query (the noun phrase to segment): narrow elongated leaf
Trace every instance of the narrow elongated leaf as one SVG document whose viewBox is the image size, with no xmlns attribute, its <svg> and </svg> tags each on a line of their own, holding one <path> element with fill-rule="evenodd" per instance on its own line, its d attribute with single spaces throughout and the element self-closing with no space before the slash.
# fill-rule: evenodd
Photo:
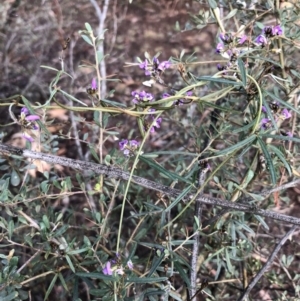
<svg viewBox="0 0 300 301">
<path fill-rule="evenodd" d="M 258 141 L 264 156 L 265 156 L 266 161 L 267 165 L 269 171 L 271 176 L 271 180 L 274 185 L 276 184 L 276 177 L 275 170 L 270 153 L 269 152 L 265 143 L 258 137 L 257 136 L 257 141 Z"/>
<path fill-rule="evenodd" d="M 103 273 L 99 272 L 89 273 L 80 272 L 76 273 L 77 276 L 87 278 L 100 279 L 108 281 L 114 281 L 118 280 L 116 278 L 112 276 L 104 275 Z"/>
<path fill-rule="evenodd" d="M 240 71 L 241 76 L 244 88 L 245 86 L 246 88 L 247 82 L 247 78 L 245 66 L 243 60 L 240 58 L 238 58 L 238 64 Z"/>
<path fill-rule="evenodd" d="M 191 285 L 190 280 L 187 274 L 184 270 L 181 265 L 178 261 L 174 261 L 174 265 L 175 269 L 179 272 L 179 274 L 186 284 L 187 287 L 189 288 Z"/>
<path fill-rule="evenodd" d="M 55 274 L 49 286 L 45 295 L 44 301 L 45 300 L 47 300 L 53 288 L 58 277 L 58 274 Z"/>
<path fill-rule="evenodd" d="M 162 254 L 158 257 L 154 257 L 153 262 L 152 260 L 152 265 L 147 276 L 147 278 L 151 277 L 154 272 L 155 272 L 157 268 L 161 263 L 164 259 L 165 255 L 163 251 Z"/>
<path fill-rule="evenodd" d="M 252 135 L 250 136 L 244 140 L 236 144 L 218 152 L 214 155 L 218 156 L 228 154 L 245 146 L 248 144 L 251 144 L 256 138 L 256 136 L 254 135 Z"/>
<path fill-rule="evenodd" d="M 216 82 L 220 83 L 233 85 L 236 86 L 241 86 L 242 84 L 241 82 L 233 81 L 221 78 L 216 77 L 202 76 L 200 77 L 196 77 L 197 80 L 202 81 L 207 81 Z"/>
<path fill-rule="evenodd" d="M 142 283 L 153 283 L 162 282 L 168 280 L 168 277 L 154 277 L 148 278 L 150 277 L 142 278 L 134 277 L 130 277 L 130 278 L 125 280 L 125 282 Z"/>
<path fill-rule="evenodd" d="M 155 169 L 159 171 L 161 173 L 168 177 L 169 179 L 174 180 L 180 180 L 186 183 L 191 184 L 191 182 L 175 173 L 173 173 L 167 170 L 158 164 L 154 162 L 154 161 L 143 156 L 139 156 L 139 159 L 145 163 L 147 163 L 150 167 Z"/>
<path fill-rule="evenodd" d="M 269 148 L 274 152 L 284 165 L 289 174 L 290 177 L 292 175 L 292 171 L 289 164 L 286 160 L 284 155 L 276 146 L 270 145 L 269 144 Z"/>
<path fill-rule="evenodd" d="M 70 257 L 68 256 L 70 255 L 67 255 L 65 256 L 70 268 L 73 272 L 74 274 L 76 272 L 73 264 Z"/>
<path fill-rule="evenodd" d="M 298 138 L 292 137 L 281 135 L 275 135 L 269 134 L 265 133 L 267 134 L 260 134 L 260 137 L 272 138 L 276 140 L 293 141 L 299 143 L 300 143 L 300 139 Z"/>
</svg>

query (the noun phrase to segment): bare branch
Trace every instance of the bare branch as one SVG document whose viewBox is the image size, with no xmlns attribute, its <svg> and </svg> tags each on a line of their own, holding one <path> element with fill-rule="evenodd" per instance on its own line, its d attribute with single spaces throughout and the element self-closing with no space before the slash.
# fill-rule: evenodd
<svg viewBox="0 0 300 301">
<path fill-rule="evenodd" d="M 105 175 L 109 178 L 114 178 L 122 180 L 129 180 L 130 174 L 121 170 L 121 169 L 110 166 L 66 158 L 48 154 L 23 149 L 0 143 L 0 152 L 7 156 L 15 155 L 32 159 L 38 159 L 49 163 L 62 165 L 83 171 L 88 170 L 92 171 L 99 175 Z M 298 218 L 282 214 L 267 210 L 260 209 L 244 203 L 234 203 L 224 200 L 208 196 L 204 194 L 197 197 L 196 200 L 204 204 L 221 207 L 235 211 L 239 211 L 246 212 L 296 225 L 300 225 L 300 219 Z M 143 187 L 160 192 L 174 198 L 178 197 L 182 192 L 181 190 L 175 189 L 138 176 L 133 176 L 131 181 Z M 189 194 L 181 201 L 186 202 L 193 199 L 194 195 L 193 194 Z M 300 182 L 300 179 L 292 182 L 294 187 Z"/>
</svg>

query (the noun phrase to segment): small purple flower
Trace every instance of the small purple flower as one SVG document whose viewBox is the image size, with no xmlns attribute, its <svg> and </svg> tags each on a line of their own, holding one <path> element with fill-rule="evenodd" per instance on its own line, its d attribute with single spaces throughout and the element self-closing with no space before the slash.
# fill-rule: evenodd
<svg viewBox="0 0 300 301">
<path fill-rule="evenodd" d="M 260 35 L 255 39 L 255 43 L 257 43 L 257 44 L 262 46 L 263 47 L 268 44 L 266 43 L 268 42 L 265 36 L 264 35 Z"/>
<path fill-rule="evenodd" d="M 157 68 L 159 71 L 164 71 L 164 70 L 169 68 L 171 65 L 172 64 L 168 61 L 164 61 L 160 63 Z"/>
<path fill-rule="evenodd" d="M 271 120 L 268 118 L 263 118 L 261 121 L 261 128 L 265 130 L 269 128 L 271 125 Z"/>
<path fill-rule="evenodd" d="M 137 148 L 139 146 L 139 142 L 135 140 L 130 140 L 129 143 L 130 147 L 133 148 Z"/>
<path fill-rule="evenodd" d="M 23 134 L 23 138 L 30 142 L 33 142 L 34 140 L 28 133 L 24 132 Z"/>
<path fill-rule="evenodd" d="M 265 106 L 262 106 L 262 111 L 263 113 L 267 113 L 267 110 Z"/>
<path fill-rule="evenodd" d="M 103 274 L 106 275 L 111 275 L 113 274 L 113 270 L 111 268 L 111 262 L 109 261 L 107 261 L 104 268 L 102 270 Z"/>
<path fill-rule="evenodd" d="M 287 133 L 286 131 L 287 136 L 292 137 L 293 137 L 293 136 L 292 132 L 288 131 Z"/>
<path fill-rule="evenodd" d="M 127 263 L 128 268 L 131 270 L 133 269 L 133 264 L 131 260 L 130 259 Z"/>
<path fill-rule="evenodd" d="M 290 112 L 285 108 L 286 109 L 283 109 L 282 113 L 281 111 L 283 119 L 288 119 L 292 116 Z"/>
<path fill-rule="evenodd" d="M 29 111 L 27 107 L 23 107 L 21 110 L 21 113 L 23 113 L 27 116 L 29 113 Z"/>
<path fill-rule="evenodd" d="M 133 101 L 133 103 L 137 104 L 142 101 L 147 102 L 147 101 L 150 102 L 154 100 L 154 96 L 150 93 L 146 93 L 145 91 L 137 92 L 138 91 L 134 91 L 130 94 L 134 97 L 132 101 Z"/>
<path fill-rule="evenodd" d="M 220 53 L 219 54 L 224 50 L 224 44 L 222 43 L 218 43 L 216 49 L 216 53 Z"/>
<path fill-rule="evenodd" d="M 167 98 L 171 96 L 171 95 L 167 93 L 163 93 L 162 96 L 162 98 Z"/>
<path fill-rule="evenodd" d="M 238 42 L 241 46 L 244 42 L 246 42 L 248 38 L 247 35 L 243 35 L 240 37 L 238 37 Z"/>
<path fill-rule="evenodd" d="M 123 140 L 119 142 L 119 147 L 122 152 L 123 150 L 123 154 L 126 156 L 129 156 L 138 148 L 139 144 L 139 142 L 135 140 L 131 140 L 123 139 Z"/>
<path fill-rule="evenodd" d="M 124 139 L 120 141 L 119 144 L 120 150 L 124 150 L 128 143 L 128 140 L 126 139 Z"/>
<path fill-rule="evenodd" d="M 145 61 L 139 64 L 139 67 L 145 71 L 145 75 L 147 76 L 151 75 L 151 73 L 148 69 L 148 62 L 146 59 Z"/>
<path fill-rule="evenodd" d="M 276 25 L 276 26 L 272 28 L 272 34 L 273 36 L 278 35 L 282 35 L 283 33 L 283 31 L 280 25 Z"/>
<path fill-rule="evenodd" d="M 233 35 L 225 33 L 220 33 L 220 38 L 224 44 L 229 44 L 233 41 L 232 36 Z"/>
<path fill-rule="evenodd" d="M 91 84 L 91 89 L 96 90 L 97 90 L 97 83 L 95 78 L 93 78 Z"/>
<path fill-rule="evenodd" d="M 35 121 L 40 119 L 41 118 L 37 115 L 29 115 L 24 118 L 28 121 Z"/>
</svg>

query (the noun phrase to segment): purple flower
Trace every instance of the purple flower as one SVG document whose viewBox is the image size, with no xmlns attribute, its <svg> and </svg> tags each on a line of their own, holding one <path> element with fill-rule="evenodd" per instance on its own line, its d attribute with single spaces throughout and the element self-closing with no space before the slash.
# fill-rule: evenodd
<svg viewBox="0 0 300 301">
<path fill-rule="evenodd" d="M 230 34 L 224 33 L 226 34 L 222 33 L 220 34 L 220 38 L 224 44 L 229 44 L 233 41 L 232 39 L 232 35 Z"/>
<path fill-rule="evenodd" d="M 27 116 L 29 113 L 29 111 L 27 107 L 23 107 L 21 110 L 21 113 L 23 113 Z"/>
<path fill-rule="evenodd" d="M 282 115 L 280 115 L 284 118 L 282 119 L 288 119 L 292 116 L 290 112 L 285 108 L 286 109 L 283 109 L 282 113 L 281 111 Z"/>
<path fill-rule="evenodd" d="M 245 35 L 240 36 L 242 37 L 238 37 L 238 42 L 241 46 L 246 40 L 247 42 L 248 37 Z"/>
<path fill-rule="evenodd" d="M 218 43 L 216 48 L 216 52 L 220 54 L 224 49 L 224 44 L 222 43 Z"/>
<path fill-rule="evenodd" d="M 276 26 L 272 28 L 272 34 L 273 36 L 278 35 L 282 35 L 283 33 L 283 31 L 280 25 L 276 25 Z"/>
<path fill-rule="evenodd" d="M 139 146 L 139 142 L 135 140 L 130 140 L 129 143 L 130 147 L 135 148 L 137 148 Z"/>
<path fill-rule="evenodd" d="M 111 275 L 113 274 L 113 270 L 111 268 L 111 262 L 109 261 L 107 261 L 104 268 L 103 267 L 102 271 L 104 274 L 105 275 Z"/>
<path fill-rule="evenodd" d="M 164 71 L 164 70 L 169 68 L 171 65 L 172 64 L 168 61 L 164 61 L 160 63 L 157 68 L 159 71 Z"/>
<path fill-rule="evenodd" d="M 91 84 L 91 88 L 94 90 L 98 89 L 97 88 L 97 83 L 95 78 L 93 78 Z"/>
<path fill-rule="evenodd" d="M 131 270 L 133 269 L 133 264 L 131 260 L 130 259 L 127 263 L 128 268 Z"/>
<path fill-rule="evenodd" d="M 139 68 L 143 69 L 145 71 L 145 75 L 148 76 L 152 73 L 148 70 L 148 62 L 146 59 L 145 61 L 139 64 Z"/>
<path fill-rule="evenodd" d="M 265 36 L 264 35 L 260 35 L 255 39 L 255 43 L 256 43 L 262 46 L 263 48 L 267 43 L 268 42 Z"/>
<path fill-rule="evenodd" d="M 28 116 L 24 118 L 28 121 L 35 121 L 40 119 L 41 118 L 37 115 L 28 115 Z"/>
<path fill-rule="evenodd" d="M 128 140 L 126 139 L 124 139 L 120 141 L 119 144 L 120 150 L 124 150 L 127 144 L 128 144 Z"/>
<path fill-rule="evenodd" d="M 129 156 L 131 154 L 138 148 L 139 144 L 139 142 L 135 140 L 131 140 L 123 139 L 123 140 L 119 142 L 119 147 L 122 152 L 123 150 L 123 154 L 126 156 Z"/>
<path fill-rule="evenodd" d="M 271 120 L 268 118 L 263 118 L 261 121 L 261 128 L 265 130 L 269 128 L 271 125 Z"/>
<path fill-rule="evenodd" d="M 163 93 L 162 98 L 167 98 L 171 96 L 171 95 L 167 93 Z"/>
<path fill-rule="evenodd" d="M 293 136 L 292 132 L 288 131 L 287 133 L 286 131 L 287 136 L 292 137 L 293 137 Z"/>
<path fill-rule="evenodd" d="M 267 113 L 267 110 L 265 106 L 262 106 L 262 111 L 263 113 Z"/>
<path fill-rule="evenodd" d="M 154 100 L 154 96 L 150 93 L 146 93 L 145 91 L 137 92 L 138 91 L 134 91 L 130 94 L 135 97 L 133 99 L 133 101 L 132 99 L 133 103 L 137 104 L 142 101 L 146 101 L 146 102 L 148 101 L 149 102 Z"/>
<path fill-rule="evenodd" d="M 33 142 L 35 140 L 26 132 L 23 133 L 23 138 L 30 142 Z"/>
</svg>

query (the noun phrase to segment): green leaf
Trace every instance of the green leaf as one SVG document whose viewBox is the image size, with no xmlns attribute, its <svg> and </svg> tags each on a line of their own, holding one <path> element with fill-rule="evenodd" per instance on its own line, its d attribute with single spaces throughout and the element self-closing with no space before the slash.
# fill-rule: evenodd
<svg viewBox="0 0 300 301">
<path fill-rule="evenodd" d="M 261 216 L 257 215 L 254 214 L 254 217 L 261 223 L 264 228 L 268 231 L 270 230 L 268 226 L 264 220 Z"/>
<path fill-rule="evenodd" d="M 92 32 L 92 28 L 90 24 L 87 22 L 85 24 L 85 29 L 86 27 L 87 31 Z"/>
<path fill-rule="evenodd" d="M 8 234 L 10 241 L 11 239 L 13 234 L 14 228 L 14 222 L 15 221 L 11 220 L 10 221 L 8 224 L 8 230 L 7 228 L 8 232 Z"/>
<path fill-rule="evenodd" d="M 270 145 L 269 144 L 269 148 L 274 152 L 284 165 L 289 174 L 290 177 L 292 175 L 292 171 L 290 167 L 290 165 L 286 160 L 284 155 L 276 146 Z"/>
<path fill-rule="evenodd" d="M 174 266 L 175 268 L 178 272 L 180 276 L 184 281 L 185 282 L 187 287 L 190 287 L 191 285 L 190 280 L 187 274 L 184 270 L 181 265 L 178 261 L 174 261 Z"/>
<path fill-rule="evenodd" d="M 230 256 L 228 250 L 228 248 L 226 248 L 225 251 L 225 255 L 227 266 L 228 269 L 231 274 L 233 274 L 234 270 L 232 265 L 231 262 Z"/>
<path fill-rule="evenodd" d="M 152 265 L 147 276 L 147 278 L 151 277 L 154 272 L 155 272 L 157 268 L 161 263 L 164 259 L 165 258 L 165 254 L 163 251 L 159 257 L 157 257 L 155 256 L 152 261 Z"/>
<path fill-rule="evenodd" d="M 202 81 L 208 81 L 221 83 L 228 84 L 235 86 L 241 86 L 242 84 L 241 82 L 233 81 L 221 78 L 215 77 L 206 76 L 202 76 L 200 77 L 195 77 L 197 80 Z"/>
<path fill-rule="evenodd" d="M 87 248 L 84 248 L 76 250 L 69 251 L 67 254 L 70 255 L 80 254 L 81 253 L 86 252 L 91 248 L 85 247 Z"/>
<path fill-rule="evenodd" d="M 75 273 L 75 269 L 70 257 L 68 256 L 70 255 L 67 255 L 65 256 L 68 263 L 70 267 L 73 272 L 74 273 Z"/>
<path fill-rule="evenodd" d="M 260 134 L 260 137 L 272 138 L 276 140 L 279 139 L 277 140 L 292 141 L 299 143 L 300 143 L 300 139 L 299 138 L 291 137 L 282 135 L 278 135 L 266 134 L 268 133 L 264 134 L 262 134 L 264 133 Z"/>
<path fill-rule="evenodd" d="M 20 184 L 21 180 L 18 173 L 17 173 L 15 169 L 12 169 L 11 177 L 10 178 L 10 182 L 12 186 L 18 186 Z"/>
<path fill-rule="evenodd" d="M 142 278 L 135 277 L 131 277 L 127 279 L 125 279 L 125 282 L 142 283 L 153 283 L 162 282 L 168 280 L 168 277 L 156 277 L 148 278 L 150 277 Z"/>
<path fill-rule="evenodd" d="M 76 276 L 88 278 L 99 279 L 110 281 L 117 281 L 117 279 L 115 277 L 111 276 L 105 275 L 102 273 L 97 272 L 89 273 L 79 272 L 75 274 L 78 275 Z"/>
<path fill-rule="evenodd" d="M 47 300 L 53 288 L 58 277 L 58 273 L 57 275 L 56 273 L 52 280 L 49 286 L 45 295 L 44 301 Z"/>
<path fill-rule="evenodd" d="M 60 273 L 58 273 L 59 278 L 64 288 L 68 293 L 68 290 L 69 292 L 68 287 L 62 274 Z"/>
<path fill-rule="evenodd" d="M 83 105 L 83 106 L 87 106 L 88 105 L 84 103 L 79 100 L 73 96 L 62 90 L 59 90 L 59 92 L 60 92 L 70 99 Z"/>
<path fill-rule="evenodd" d="M 269 171 L 271 176 L 271 180 L 274 186 L 276 183 L 276 177 L 275 170 L 270 153 L 269 152 L 266 145 L 260 137 L 257 137 L 257 140 L 265 157 L 268 168 Z"/>
<path fill-rule="evenodd" d="M 217 4 L 216 1 L 212 0 L 208 0 L 208 5 L 209 3 L 210 8 L 214 9 L 217 8 Z"/>
<path fill-rule="evenodd" d="M 18 297 L 18 292 L 14 291 L 16 292 L 11 293 L 8 295 L 4 297 L 1 297 L 1 301 L 8 301 L 15 300 L 16 297 Z"/>
<path fill-rule="evenodd" d="M 238 58 L 238 64 L 240 71 L 243 84 L 244 87 L 246 87 L 247 83 L 247 78 L 245 66 L 243 60 L 240 58 Z"/>
<path fill-rule="evenodd" d="M 243 140 L 236 144 L 218 152 L 214 155 L 219 156 L 223 155 L 228 154 L 245 146 L 248 144 L 251 144 L 256 138 L 256 136 L 254 135 L 252 135 L 250 136 L 244 140 Z"/>
<path fill-rule="evenodd" d="M 50 225 L 48 217 L 45 215 L 44 214 L 42 218 L 44 225 L 45 223 L 46 228 L 49 229 L 50 229 Z"/>
<path fill-rule="evenodd" d="M 139 156 L 139 159 L 150 166 L 150 167 L 155 169 L 166 176 L 173 181 L 176 180 L 180 180 L 188 184 L 191 184 L 191 182 L 175 173 L 173 173 L 167 170 L 152 160 L 147 158 L 143 156 Z"/>
</svg>

